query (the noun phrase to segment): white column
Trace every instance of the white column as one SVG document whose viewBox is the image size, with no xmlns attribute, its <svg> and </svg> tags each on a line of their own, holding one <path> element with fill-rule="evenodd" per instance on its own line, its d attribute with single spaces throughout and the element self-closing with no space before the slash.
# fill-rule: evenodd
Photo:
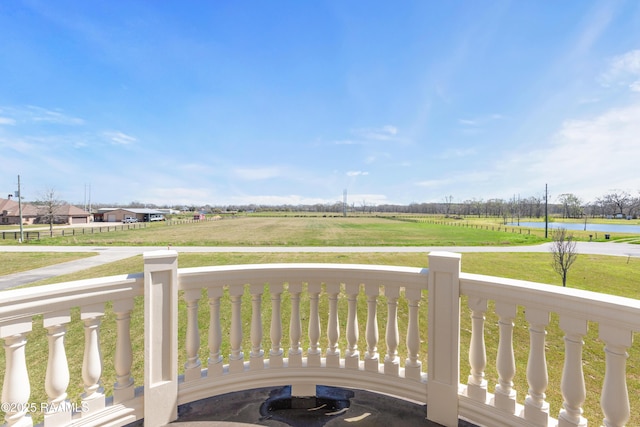
<svg viewBox="0 0 640 427">
<path fill-rule="evenodd" d="M 319 344 L 319 340 L 321 332 L 319 310 L 319 295 L 321 290 L 320 283 L 316 284 L 308 284 L 308 289 L 310 304 L 309 324 L 308 328 L 309 342 L 310 346 L 307 353 L 307 362 L 310 367 L 321 367 L 321 350 Z"/>
<path fill-rule="evenodd" d="M 496 301 L 495 306 L 495 310 L 499 317 L 499 341 L 496 366 L 498 374 L 498 383 L 495 390 L 495 406 L 512 414 L 515 414 L 517 393 L 513 386 L 513 379 L 515 375 L 516 368 L 513 347 L 513 331 L 514 321 L 516 314 L 516 306 L 512 304 Z"/>
<path fill-rule="evenodd" d="M 587 421 L 582 415 L 582 405 L 586 397 L 586 392 L 582 364 L 582 351 L 583 343 L 582 339 L 587 332 L 587 320 L 579 319 L 561 315 L 560 320 L 560 328 L 565 332 L 565 356 L 561 384 L 561 388 L 564 400 L 561 410 L 558 417 L 558 427 L 587 427 Z"/>
<path fill-rule="evenodd" d="M 419 326 L 419 307 L 421 296 L 421 290 L 417 289 L 407 289 L 405 295 L 408 300 L 409 313 L 408 318 L 408 324 L 406 342 L 408 352 L 408 356 L 405 362 L 405 377 L 417 380 L 421 380 L 421 370 L 422 364 L 419 358 L 420 341 Z"/>
<path fill-rule="evenodd" d="M 387 351 L 384 362 L 384 374 L 396 376 L 399 374 L 399 358 L 397 352 L 399 341 L 399 335 L 397 317 L 397 303 L 399 295 L 399 290 L 398 286 L 385 286 L 385 295 L 387 299 L 387 304 L 388 310 L 387 314 L 386 335 L 386 341 Z"/>
<path fill-rule="evenodd" d="M 241 308 L 242 296 L 244 292 L 244 285 L 235 285 L 230 287 L 229 292 L 231 300 L 231 306 L 232 310 L 230 338 L 231 353 L 229 357 L 229 368 L 230 372 L 235 373 L 244 372 L 244 354 L 241 347 L 243 334 L 242 327 Z"/>
<path fill-rule="evenodd" d="M 208 363 L 207 377 L 211 379 L 222 375 L 223 371 L 223 359 L 221 351 L 222 338 L 220 314 L 220 303 L 223 292 L 223 287 L 209 287 L 208 291 L 210 314 L 208 337 L 209 354 Z"/>
<path fill-rule="evenodd" d="M 251 332 L 250 333 L 251 346 L 250 359 L 250 369 L 264 369 L 264 351 L 262 347 L 263 330 L 261 312 L 261 305 L 264 286 L 252 284 L 250 290 L 252 301 Z"/>
<path fill-rule="evenodd" d="M 187 308 L 187 324 L 185 342 L 186 355 L 187 359 L 184 366 L 185 370 L 184 377 L 185 382 L 196 380 L 200 378 L 202 373 L 201 362 L 198 356 L 200 348 L 200 335 L 198 323 L 198 305 L 201 295 L 201 289 L 189 289 L 184 292 L 184 297 Z"/>
<path fill-rule="evenodd" d="M 288 353 L 288 363 L 289 367 L 302 367 L 302 356 L 301 341 L 302 329 L 300 311 L 300 295 L 302 291 L 302 284 L 298 283 L 299 284 L 289 284 L 289 289 L 291 304 L 291 317 L 289 326 L 290 346 Z"/>
<path fill-rule="evenodd" d="M 338 347 L 338 342 L 340 335 L 339 326 L 338 303 L 338 294 L 340 290 L 340 284 L 338 283 L 326 284 L 326 289 L 329 299 L 329 313 L 327 327 L 327 331 L 328 347 L 326 351 L 326 367 L 340 367 L 340 350 Z"/>
<path fill-rule="evenodd" d="M 474 400 L 481 402 L 486 402 L 487 396 L 487 382 L 485 378 L 486 358 L 486 350 L 484 332 L 485 314 L 487 310 L 487 300 L 483 298 L 469 297 L 468 302 L 468 306 L 471 311 L 471 318 L 472 324 L 470 345 L 469 352 L 470 375 L 468 376 L 467 391 L 467 395 Z"/>
<path fill-rule="evenodd" d="M 48 396 L 48 405 L 47 410 L 44 415 L 45 425 L 63 425 L 71 423 L 71 407 L 67 398 L 67 390 L 70 378 L 68 364 L 64 344 L 64 339 L 66 332 L 66 326 L 71 320 L 69 309 L 62 312 L 50 313 L 43 315 L 43 325 L 47 330 L 48 345 L 49 351 L 47 369 L 45 379 L 45 390 Z"/>
<path fill-rule="evenodd" d="M 85 341 L 84 353 L 82 371 L 82 375 L 84 386 L 84 392 L 81 396 L 83 407 L 87 409 L 82 411 L 81 416 L 86 417 L 104 409 L 105 405 L 105 395 L 100 381 L 102 373 L 102 360 L 100 348 L 99 331 L 101 319 L 104 315 L 104 304 L 96 304 L 89 306 L 81 307 L 81 319 L 84 323 Z"/>
<path fill-rule="evenodd" d="M 4 405 L 8 405 L 10 410 L 6 411 L 4 419 L 8 426 L 25 427 L 31 427 L 33 423 L 30 414 L 28 413 L 30 393 L 30 385 L 25 355 L 26 335 L 32 329 L 32 318 L 21 319 L 13 324 L 5 324 L 0 327 L 0 338 L 4 339 L 5 363 L 4 379 L 1 400 Z"/>
<path fill-rule="evenodd" d="M 428 419 L 448 427 L 457 427 L 458 423 L 459 350 L 460 334 L 459 328 L 460 320 L 460 304 L 459 279 L 461 264 L 461 258 L 460 254 L 441 252 L 433 252 L 429 254 L 428 315 L 428 377 Z"/>
<path fill-rule="evenodd" d="M 603 411 L 604 417 L 603 423 L 604 427 L 623 427 L 630 417 L 630 408 L 626 378 L 626 360 L 628 357 L 627 350 L 632 344 L 632 331 L 601 323 L 599 326 L 599 338 L 605 342 L 605 364 L 606 362 L 605 374 L 601 398 L 601 406 Z"/>
<path fill-rule="evenodd" d="M 131 374 L 131 370 L 133 359 L 132 345 L 130 335 L 130 328 L 131 312 L 134 306 L 134 299 L 114 301 L 113 306 L 113 310 L 116 316 L 116 321 L 117 333 L 115 355 L 114 365 L 116 376 L 116 383 L 114 384 L 113 399 L 116 404 L 133 398 L 135 394 L 134 380 Z"/>
<path fill-rule="evenodd" d="M 178 331 L 177 323 L 178 315 L 178 289 L 177 266 L 177 252 L 172 250 L 163 250 L 144 253 L 145 301 L 144 307 L 145 315 L 145 338 L 144 359 L 145 363 L 144 394 L 144 417 L 145 425 L 166 425 L 177 418 L 178 374 L 178 345 L 177 341 Z"/>
<path fill-rule="evenodd" d="M 271 311 L 272 309 L 270 330 L 271 348 L 269 354 L 269 367 L 274 368 L 283 367 L 283 349 L 281 348 L 282 334 L 281 307 L 281 295 L 284 288 L 282 284 L 270 285 L 271 303 Z"/>
<path fill-rule="evenodd" d="M 347 342 L 347 349 L 345 353 L 345 367 L 351 369 L 359 369 L 359 357 L 360 355 L 357 344 L 359 337 L 359 330 L 357 314 L 357 299 L 360 289 L 360 285 L 356 283 L 345 284 L 345 291 L 347 295 L 348 306 L 347 323 L 347 330 L 346 334 Z"/>
<path fill-rule="evenodd" d="M 525 400 L 524 416 L 526 420 L 530 421 L 536 425 L 547 426 L 549 417 L 549 403 L 545 401 L 545 392 L 548 385 L 548 375 L 545 351 L 545 341 L 546 331 L 545 329 L 549 322 L 549 312 L 528 308 L 527 307 L 525 316 L 530 325 L 529 329 L 530 333 L 530 346 L 529 357 L 527 367 L 527 378 L 529 386 L 528 394 Z"/>
<path fill-rule="evenodd" d="M 379 294 L 379 285 L 365 284 L 365 292 L 367 296 L 367 315 L 366 332 L 367 350 L 364 358 L 366 371 L 378 372 L 379 358 L 377 347 L 379 336 L 377 318 L 377 298 Z"/>
</svg>

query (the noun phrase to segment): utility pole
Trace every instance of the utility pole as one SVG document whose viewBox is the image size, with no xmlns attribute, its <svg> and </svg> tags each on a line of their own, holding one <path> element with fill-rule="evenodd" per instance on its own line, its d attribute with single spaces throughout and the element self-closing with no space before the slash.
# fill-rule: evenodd
<svg viewBox="0 0 640 427">
<path fill-rule="evenodd" d="M 347 189 L 344 189 L 343 194 L 343 216 L 346 217 L 347 215 Z"/>
<path fill-rule="evenodd" d="M 548 237 L 548 184 L 545 184 L 545 239 L 549 238 Z"/>
<path fill-rule="evenodd" d="M 22 197 L 21 196 L 20 175 L 18 175 L 18 189 L 17 193 L 19 208 L 19 216 L 20 238 L 19 242 L 22 243 L 24 240 L 23 229 L 23 225 L 22 210 L 21 201 Z"/>
</svg>

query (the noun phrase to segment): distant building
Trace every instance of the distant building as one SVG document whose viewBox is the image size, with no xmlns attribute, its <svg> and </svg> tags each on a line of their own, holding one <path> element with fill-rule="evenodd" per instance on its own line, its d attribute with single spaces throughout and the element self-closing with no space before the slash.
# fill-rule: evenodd
<svg viewBox="0 0 640 427">
<path fill-rule="evenodd" d="M 82 224 L 89 223 L 91 219 L 91 214 L 75 206 L 68 204 L 57 205 L 54 214 L 54 223 L 59 224 Z M 5 225 L 20 225 L 20 207 L 18 202 L 10 199 L 0 199 L 0 224 Z M 28 203 L 22 203 L 22 221 L 24 225 L 40 224 L 49 223 L 45 207 Z"/>
<path fill-rule="evenodd" d="M 134 218 L 139 222 L 148 222 L 161 221 L 165 220 L 164 213 L 156 209 L 136 208 L 101 208 L 95 216 L 96 222 L 122 222 L 127 218 Z"/>
</svg>

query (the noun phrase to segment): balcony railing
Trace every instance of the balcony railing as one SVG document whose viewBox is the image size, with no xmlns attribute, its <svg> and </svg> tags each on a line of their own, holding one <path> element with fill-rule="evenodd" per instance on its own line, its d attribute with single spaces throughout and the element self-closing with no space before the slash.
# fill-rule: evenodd
<svg viewBox="0 0 640 427">
<path fill-rule="evenodd" d="M 428 404 L 428 419 L 449 426 L 457 426 L 459 416 L 482 426 L 587 426 L 581 410 L 586 398 L 582 351 L 588 322 L 597 322 L 606 366 L 601 378 L 601 411 L 605 426 L 624 426 L 630 416 L 626 361 L 634 332 L 640 331 L 640 301 L 561 287 L 460 272 L 461 255 L 446 253 L 430 253 L 428 269 L 385 266 L 324 264 L 279 264 L 220 266 L 178 269 L 175 251 L 145 252 L 144 273 L 94 279 L 0 292 L 0 337 L 4 340 L 5 362 L 2 407 L 7 425 L 32 426 L 31 412 L 43 410 L 45 426 L 124 425 L 144 417 L 146 426 L 162 425 L 176 418 L 178 405 L 231 392 L 268 386 L 291 385 L 293 396 L 314 396 L 316 384 L 371 390 Z M 515 390 L 515 358 L 513 332 L 518 308 L 523 309 L 530 336 L 526 374 L 529 390 Z M 551 313 L 557 314 L 564 337 L 564 362 L 560 379 L 550 379 L 546 360 L 545 337 Z M 132 315 L 136 298 L 144 298 L 144 378 L 132 378 L 133 359 L 141 350 L 132 345 Z M 498 319 L 496 383 L 489 385 L 486 378 L 485 315 L 492 306 Z M 69 366 L 64 342 L 67 329 L 76 320 L 71 310 L 78 308 L 84 334 L 83 366 Z M 46 391 L 47 403 L 32 403 L 27 350 L 42 352 L 42 360 L 48 354 L 44 384 L 35 384 Z M 103 325 L 115 330 L 115 350 L 110 360 L 103 360 L 99 332 L 108 310 L 115 325 Z M 470 347 L 461 349 L 461 301 L 467 302 L 471 315 Z M 560 383 L 563 402 L 558 414 L 551 414 L 545 396 L 550 383 Z M 80 370 L 84 389 L 78 404 L 67 395 L 72 370 Z M 31 331 L 41 326 L 47 330 L 47 347 L 31 350 L 27 344 Z M 467 384 L 460 384 L 460 353 L 470 360 L 463 374 L 469 373 Z M 106 397 L 101 385 L 103 381 L 113 382 L 113 396 Z M 103 378 L 103 363 L 114 366 L 114 378 Z M 199 311 L 209 310 L 205 329 L 200 331 Z M 186 305 L 186 319 L 179 323 L 179 299 Z M 208 349 L 201 349 L 201 337 L 206 337 Z M 527 394 L 520 404 L 516 392 Z M 178 336 L 184 336 L 184 346 L 178 346 Z M 186 332 L 179 331 L 179 324 L 186 324 Z"/>
</svg>

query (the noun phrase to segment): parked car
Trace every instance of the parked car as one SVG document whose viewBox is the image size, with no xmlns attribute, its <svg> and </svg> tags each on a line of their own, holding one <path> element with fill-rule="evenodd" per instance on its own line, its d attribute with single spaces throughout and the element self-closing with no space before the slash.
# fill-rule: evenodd
<svg viewBox="0 0 640 427">
<path fill-rule="evenodd" d="M 138 222 L 138 219 L 134 217 L 125 217 L 123 221 L 123 223 L 133 223 Z"/>
</svg>

